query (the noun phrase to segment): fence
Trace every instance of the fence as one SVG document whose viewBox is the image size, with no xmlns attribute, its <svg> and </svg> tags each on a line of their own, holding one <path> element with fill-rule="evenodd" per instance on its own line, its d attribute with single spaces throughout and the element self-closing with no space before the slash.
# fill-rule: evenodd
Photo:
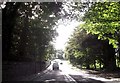
<svg viewBox="0 0 120 83">
<path fill-rule="evenodd" d="M 5 61 L 2 65 L 2 81 L 8 81 L 15 80 L 20 77 L 24 76 L 28 76 L 39 72 L 43 70 L 48 66 L 50 65 L 50 61 L 48 62 L 11 62 L 7 63 L 7 61 L 5 64 Z"/>
</svg>

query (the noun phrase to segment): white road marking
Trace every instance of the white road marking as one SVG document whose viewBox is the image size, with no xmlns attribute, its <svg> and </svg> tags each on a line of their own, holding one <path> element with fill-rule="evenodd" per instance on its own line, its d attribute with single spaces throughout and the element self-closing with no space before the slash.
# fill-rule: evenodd
<svg viewBox="0 0 120 83">
<path fill-rule="evenodd" d="M 75 80 L 70 76 L 67 74 L 65 76 L 65 81 L 70 82 L 77 83 L 76 80 Z"/>
</svg>

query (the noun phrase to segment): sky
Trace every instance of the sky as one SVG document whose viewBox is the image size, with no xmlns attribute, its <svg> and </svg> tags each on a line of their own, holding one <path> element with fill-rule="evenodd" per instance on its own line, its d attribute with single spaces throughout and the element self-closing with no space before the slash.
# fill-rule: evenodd
<svg viewBox="0 0 120 83">
<path fill-rule="evenodd" d="M 69 20 L 69 23 L 68 21 L 66 25 L 62 23 L 59 24 L 57 30 L 57 31 L 59 35 L 56 39 L 55 41 L 55 45 L 54 43 L 56 49 L 60 49 L 64 50 L 65 48 L 66 42 L 67 44 L 68 39 L 73 32 L 76 26 L 77 27 L 80 23 L 74 20 L 71 22 Z"/>
</svg>

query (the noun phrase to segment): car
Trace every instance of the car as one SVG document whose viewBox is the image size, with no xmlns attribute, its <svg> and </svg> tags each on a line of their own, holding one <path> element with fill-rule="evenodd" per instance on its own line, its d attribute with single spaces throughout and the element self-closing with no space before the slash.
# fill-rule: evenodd
<svg viewBox="0 0 120 83">
<path fill-rule="evenodd" d="M 55 70 L 59 70 L 59 66 L 57 62 L 53 63 L 52 67 L 54 71 Z"/>
<path fill-rule="evenodd" d="M 64 63 L 61 62 L 60 64 L 62 65 Z"/>
</svg>

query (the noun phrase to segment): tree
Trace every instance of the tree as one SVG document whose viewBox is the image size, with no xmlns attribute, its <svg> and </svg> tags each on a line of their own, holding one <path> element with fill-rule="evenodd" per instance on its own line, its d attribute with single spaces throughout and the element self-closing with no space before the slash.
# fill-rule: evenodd
<svg viewBox="0 0 120 83">
<path fill-rule="evenodd" d="M 61 49 L 57 50 L 56 51 L 57 58 L 62 59 L 63 59 L 63 57 L 64 51 Z"/>
<path fill-rule="evenodd" d="M 11 41 L 9 40 L 11 40 L 13 28 L 16 22 L 16 19 L 19 15 L 17 11 L 20 6 L 21 3 L 17 3 L 15 6 L 14 3 L 6 3 L 6 7 L 2 10 L 2 15 L 3 13 L 2 18 L 2 22 L 3 30 L 2 28 L 3 33 L 2 31 L 3 37 L 3 41 L 2 39 L 3 45 L 3 53 L 4 57 L 3 55 L 3 60 L 8 58 L 8 56 L 8 54 L 10 57 L 9 58 L 12 56 L 10 56 L 9 53 L 11 47 L 10 44 L 11 46 Z"/>
<path fill-rule="evenodd" d="M 81 3 L 76 3 L 75 7 L 73 4 L 73 8 L 74 8 L 80 12 L 82 9 L 82 11 L 84 14 L 82 20 L 84 23 L 82 27 L 87 33 L 88 34 L 96 35 L 98 39 L 101 39 L 100 43 L 101 45 L 105 45 L 105 47 L 103 47 L 101 46 L 99 51 L 97 52 L 100 53 L 100 54 L 103 53 L 101 56 L 105 61 L 100 60 L 104 63 L 104 67 L 105 65 L 107 69 L 111 68 L 113 71 L 115 67 L 116 68 L 116 63 L 115 65 L 116 60 L 115 51 L 114 47 L 115 48 L 119 49 L 120 43 L 119 45 L 120 41 L 119 43 L 120 37 L 120 22 L 119 24 L 120 17 L 119 19 L 120 11 L 119 13 L 120 9 L 120 3 L 118 2 L 91 2 L 83 3 L 79 2 Z M 107 62 L 109 60 L 113 63 L 107 63 Z M 95 39 L 95 40 L 99 41 L 96 38 Z M 112 64 L 114 67 L 111 67 Z M 76 19 L 80 19 L 82 18 L 78 18 Z M 109 50 L 110 52 L 110 53 L 108 52 Z M 94 39 L 90 39 L 93 40 L 94 40 Z M 101 41 L 104 40 L 106 41 Z M 105 58 L 106 56 L 106 60 Z M 93 47 L 92 48 L 93 50 Z"/>
<path fill-rule="evenodd" d="M 69 40 L 68 45 L 66 48 L 66 53 L 68 56 L 71 62 L 73 62 L 77 64 L 83 64 L 88 70 L 90 67 L 90 65 L 94 65 L 94 68 L 96 68 L 96 61 L 99 62 L 100 66 L 102 62 L 102 65 L 103 63 L 104 69 L 111 70 L 112 70 L 116 69 L 116 65 L 115 50 L 111 44 L 110 46 L 107 40 L 98 40 L 98 35 L 88 34 L 87 33 L 83 28 L 79 26 L 79 27 L 76 28 L 73 34 Z"/>
<path fill-rule="evenodd" d="M 120 30 L 119 26 L 120 28 L 120 22 L 119 24 L 120 17 L 119 19 L 120 12 L 119 14 L 120 8 L 119 10 L 120 4 L 119 2 L 103 2 L 105 3 L 98 2 L 97 4 L 97 2 L 91 5 L 91 6 L 85 14 L 84 18 L 83 19 L 85 22 L 84 27 L 87 31 L 89 33 L 96 34 L 98 35 L 98 39 L 107 40 L 109 40 L 109 44 L 112 44 L 114 48 L 117 48 L 120 46 L 118 45 L 120 37 L 119 36 Z M 115 66 L 112 68 L 116 67 L 115 64 L 115 52 L 113 48 L 113 51 L 112 50 L 112 47 L 110 47 L 111 49 L 108 50 L 111 50 L 110 52 L 114 52 L 108 55 L 110 56 L 105 60 L 107 60 L 111 58 L 111 60 L 114 59 L 113 61 L 110 61 L 114 63 L 113 65 Z M 110 67 L 110 64 L 109 65 Z"/>
<path fill-rule="evenodd" d="M 62 3 L 58 3 L 52 2 L 53 3 L 47 2 L 38 3 L 36 2 L 10 2 L 12 3 L 6 2 L 5 7 L 2 9 L 3 13 L 3 18 L 2 16 L 3 22 L 3 60 L 15 61 L 19 61 L 34 60 L 39 57 L 39 61 L 40 60 L 45 57 L 45 53 L 50 41 L 52 41 L 54 37 L 55 39 L 56 33 L 56 32 L 54 28 L 55 23 L 59 18 L 56 17 L 59 16 L 60 8 L 62 7 Z"/>
<path fill-rule="evenodd" d="M 105 3 L 98 2 L 97 4 L 97 2 L 93 4 L 88 10 L 85 14 L 84 18 L 83 18 L 85 22 L 84 28 L 86 29 L 88 33 L 97 34 L 98 34 L 98 39 L 104 39 L 109 40 L 109 44 L 111 44 L 115 47 L 113 48 L 117 48 L 117 44 L 119 41 L 118 42 L 119 38 L 119 36 L 118 35 L 120 31 L 120 25 L 119 20 L 120 20 L 119 16 L 120 14 L 119 10 L 120 12 L 119 6 L 120 8 L 120 3 L 118 2 L 103 2 Z"/>
<path fill-rule="evenodd" d="M 48 46 L 49 47 L 45 50 L 47 51 L 46 54 L 46 59 L 54 59 L 56 55 L 56 51 L 54 45 L 50 43 Z"/>
</svg>

